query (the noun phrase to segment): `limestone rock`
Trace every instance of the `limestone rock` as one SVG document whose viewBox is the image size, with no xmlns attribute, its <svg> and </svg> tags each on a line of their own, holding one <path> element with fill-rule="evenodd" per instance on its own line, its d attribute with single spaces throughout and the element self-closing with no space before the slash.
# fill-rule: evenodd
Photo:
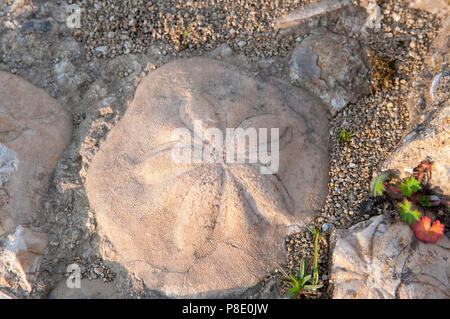
<svg viewBox="0 0 450 319">
<path fill-rule="evenodd" d="M 290 28 L 295 26 L 301 23 L 305 20 L 318 16 L 326 14 L 331 12 L 345 7 L 351 5 L 351 0 L 323 0 L 318 2 L 308 3 L 300 7 L 293 12 L 287 15 L 281 17 L 276 20 L 274 26 L 275 30 Z"/>
<path fill-rule="evenodd" d="M 409 6 L 410 8 L 417 9 L 425 10 L 437 15 L 442 16 L 447 15 L 449 12 L 450 5 L 449 5 L 448 1 L 444 0 L 411 0 Z"/>
<path fill-rule="evenodd" d="M 13 234 L 8 236 L 8 240 L 3 252 L 3 256 L 19 265 L 28 282 L 34 281 L 37 277 L 38 273 L 48 242 L 47 235 L 43 233 L 34 232 L 29 229 L 18 226 Z"/>
<path fill-rule="evenodd" d="M 145 281 L 148 288 L 173 296 L 181 296 L 235 293 L 256 285 L 266 274 L 285 258 L 283 239 L 287 232 L 310 220 L 321 208 L 327 191 L 328 157 L 328 141 L 326 112 L 320 101 L 306 92 L 275 79 L 257 81 L 241 73 L 231 65 L 208 59 L 194 58 L 180 60 L 161 67 L 144 78 L 137 89 L 135 97 L 121 120 L 111 131 L 88 169 L 86 187 L 91 207 L 95 210 L 99 225 L 121 257 L 119 262 Z M 171 155 L 180 137 L 172 135 L 174 128 L 184 128 L 193 133 L 196 120 L 201 120 L 205 128 L 218 128 L 225 138 L 227 128 L 279 128 L 279 168 L 277 174 L 261 174 L 262 163 L 229 163 L 217 147 L 210 152 L 216 156 L 212 162 L 176 163 Z M 205 130 L 196 130 L 197 141 L 194 150 L 217 141 L 204 134 Z M 265 140 L 275 152 L 275 136 Z M 251 153 L 247 145 L 245 156 Z"/>
<path fill-rule="evenodd" d="M 394 298 L 409 299 L 450 298 L 450 286 L 449 282 L 450 270 L 449 254 L 450 242 L 446 235 L 434 244 L 424 243 L 417 240 L 409 226 L 402 222 L 391 223 L 383 216 L 376 216 L 369 220 L 358 224 L 346 230 L 337 230 L 333 232 L 331 239 L 331 252 L 332 256 L 330 270 L 333 287 L 333 298 L 337 299 L 360 298 L 389 299 Z"/>
<path fill-rule="evenodd" d="M 440 188 L 445 195 L 450 194 L 450 105 L 447 101 L 447 106 L 434 114 L 435 118 L 431 119 L 425 127 L 420 127 L 414 130 L 407 135 L 396 150 L 391 154 L 387 161 L 383 164 L 383 168 L 397 169 L 401 172 L 401 177 L 407 177 L 419 163 L 427 157 L 431 158 L 434 162 L 432 169 L 432 177 L 431 184 Z"/>
<path fill-rule="evenodd" d="M 49 96 L 42 90 L 14 75 L 0 71 L 0 235 L 10 231 L 33 213 L 39 210 L 42 196 L 47 192 L 49 181 L 54 165 L 66 146 L 71 135 L 71 120 L 69 116 L 61 107 L 58 102 Z"/>
<path fill-rule="evenodd" d="M 381 28 L 381 21 L 382 17 L 381 10 L 376 0 L 361 0 L 360 5 L 365 8 L 367 15 L 368 15 L 364 24 L 361 29 L 363 33 L 367 34 L 368 29 L 371 29 L 375 31 L 379 31 Z"/>
<path fill-rule="evenodd" d="M 291 58 L 290 76 L 293 83 L 303 86 L 309 89 L 323 100 L 329 107 L 332 114 L 334 114 L 345 106 L 351 102 L 355 102 L 360 98 L 370 93 L 369 72 L 362 54 L 363 50 L 358 42 L 354 39 L 327 31 L 323 29 L 319 29 L 306 38 L 293 50 Z"/>
<path fill-rule="evenodd" d="M 4 299 L 2 300 L 16 299 L 15 297 L 7 293 L 2 291 L 1 289 L 0 291 L 0 300 Z"/>
</svg>

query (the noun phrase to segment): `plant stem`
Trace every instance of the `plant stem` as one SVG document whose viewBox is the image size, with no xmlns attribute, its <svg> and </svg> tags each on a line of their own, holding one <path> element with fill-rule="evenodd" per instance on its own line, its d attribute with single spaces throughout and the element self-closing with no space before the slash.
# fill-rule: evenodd
<svg viewBox="0 0 450 319">
<path fill-rule="evenodd" d="M 393 191 L 399 193 L 401 193 L 401 191 L 387 184 L 382 184 L 387 188 L 388 188 Z"/>
<path fill-rule="evenodd" d="M 445 203 L 449 205 L 450 203 L 448 201 L 442 200 L 430 200 L 430 202 L 440 202 Z"/>
<path fill-rule="evenodd" d="M 318 244 L 320 233 L 319 231 L 316 231 L 314 235 L 314 265 L 313 276 L 312 280 L 313 284 L 317 284 L 318 280 Z"/>
</svg>

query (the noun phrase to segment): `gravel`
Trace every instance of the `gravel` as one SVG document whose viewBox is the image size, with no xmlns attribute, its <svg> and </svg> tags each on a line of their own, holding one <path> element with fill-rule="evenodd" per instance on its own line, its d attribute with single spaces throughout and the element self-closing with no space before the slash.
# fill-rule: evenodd
<svg viewBox="0 0 450 319">
<path fill-rule="evenodd" d="M 408 1 L 380 1 L 383 18 L 381 32 L 359 40 L 370 47 L 373 93 L 352 105 L 348 105 L 331 120 L 330 126 L 331 147 L 330 151 L 331 159 L 329 190 L 324 209 L 311 227 L 322 227 L 324 237 L 328 238 L 332 225 L 338 228 L 346 228 L 371 217 L 369 214 L 361 215 L 361 205 L 368 199 L 370 184 L 385 159 L 406 134 L 409 127 L 409 117 L 406 98 L 413 85 L 413 80 L 422 72 L 424 59 L 439 27 L 439 20 L 429 13 L 408 8 Z M 310 233 L 306 230 L 286 238 L 286 244 L 289 254 L 289 260 L 283 271 L 289 273 L 297 273 L 300 258 L 305 257 L 312 263 L 313 257 L 313 247 Z M 329 241 L 320 244 L 319 257 L 319 274 L 328 274 Z M 349 142 L 342 142 L 337 133 L 340 128 L 356 133 Z M 321 279 L 324 286 L 320 291 L 319 298 L 327 298 L 329 291 L 328 281 Z"/>
<path fill-rule="evenodd" d="M 222 43 L 227 43 L 235 50 L 243 53 L 249 57 L 257 57 L 286 56 L 289 52 L 291 45 L 295 40 L 295 36 L 283 37 L 277 35 L 273 28 L 273 23 L 276 17 L 286 14 L 296 8 L 303 3 L 313 1 L 297 0 L 207 0 L 201 1 L 167 0 L 158 1 L 138 0 L 123 1 L 107 0 L 94 1 L 90 0 L 72 1 L 82 8 L 82 32 L 74 29 L 74 34 L 78 40 L 85 44 L 89 54 L 99 57 L 113 57 L 123 54 L 145 52 L 146 48 L 152 44 L 159 44 L 162 51 L 168 52 L 176 55 L 180 51 L 186 50 L 197 55 L 215 48 Z M 108 47 L 106 51 L 99 51 L 98 47 Z"/>
</svg>

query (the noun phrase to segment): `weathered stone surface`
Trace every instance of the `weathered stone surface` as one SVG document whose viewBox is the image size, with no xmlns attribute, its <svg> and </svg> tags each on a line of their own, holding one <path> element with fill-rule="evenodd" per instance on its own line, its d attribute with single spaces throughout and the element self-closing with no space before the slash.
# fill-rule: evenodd
<svg viewBox="0 0 450 319">
<path fill-rule="evenodd" d="M 326 111 L 320 100 L 304 91 L 277 80 L 257 81 L 242 74 L 235 68 L 223 63 L 207 59 L 194 58 L 165 65 L 144 78 L 137 89 L 135 97 L 122 119 L 111 131 L 90 165 L 86 181 L 87 193 L 101 228 L 114 245 L 121 258 L 120 263 L 143 279 L 150 289 L 177 296 L 236 292 L 254 285 L 279 262 L 284 262 L 283 236 L 291 229 L 309 220 L 320 209 L 327 191 L 328 156 L 327 151 L 328 141 Z M 202 120 L 205 127 L 217 127 L 225 134 L 225 128 L 280 128 L 280 166 L 277 174 L 260 174 L 260 164 L 199 163 L 177 164 L 171 160 L 171 150 L 179 138 L 171 135 L 174 128 L 187 128 L 192 131 L 194 120 Z M 205 137 L 203 143 L 212 142 Z"/>
<path fill-rule="evenodd" d="M 326 25 L 327 19 L 335 19 L 339 17 L 341 26 L 336 29 L 347 35 L 358 34 L 366 35 L 371 31 L 379 31 L 381 27 L 381 19 L 382 17 L 381 10 L 376 0 L 362 0 L 356 5 L 349 0 L 320 0 L 320 1 L 304 4 L 289 14 L 282 16 L 275 20 L 274 28 L 282 34 L 288 34 L 294 31 L 298 33 L 305 34 L 310 32 L 315 28 L 321 25 Z M 320 21 L 316 17 L 320 17 Z"/>
<path fill-rule="evenodd" d="M 15 297 L 7 293 L 0 290 L 0 300 L 16 299 Z"/>
<path fill-rule="evenodd" d="M 67 285 L 65 280 L 61 281 L 55 289 L 47 296 L 51 299 L 115 299 L 119 297 L 119 294 L 114 289 L 111 283 L 106 283 L 100 280 L 92 280 L 82 279 L 80 282 L 80 288 L 69 288 Z"/>
<path fill-rule="evenodd" d="M 450 241 L 445 235 L 435 244 L 423 243 L 416 239 L 410 227 L 402 222 L 391 223 L 383 216 L 377 216 L 365 222 L 360 223 L 346 230 L 337 230 L 333 232 L 331 240 L 331 249 L 332 256 L 330 268 L 331 275 L 330 279 L 333 285 L 333 298 L 339 299 L 356 298 L 392 298 L 411 299 L 450 298 L 450 285 L 449 281 L 450 271 Z"/>
<path fill-rule="evenodd" d="M 354 39 L 341 35 L 329 32 L 324 29 L 319 29 L 302 41 L 293 51 L 291 58 L 290 76 L 292 81 L 297 84 L 307 88 L 320 97 L 329 107 L 332 114 L 334 114 L 350 102 L 355 102 L 361 97 L 370 93 L 369 72 L 364 60 L 363 54 L 363 50 L 358 42 Z"/>
<path fill-rule="evenodd" d="M 287 15 L 281 17 L 276 20 L 274 26 L 275 30 L 290 28 L 295 26 L 301 23 L 305 20 L 331 12 L 345 7 L 351 5 L 351 0 L 323 0 L 318 2 L 308 3 L 300 7 L 293 12 Z"/>
<path fill-rule="evenodd" d="M 447 106 L 434 114 L 435 118 L 431 119 L 425 127 L 418 127 L 406 136 L 399 147 L 394 151 L 383 165 L 383 169 L 399 169 L 401 177 L 407 177 L 419 163 L 427 157 L 431 158 L 434 162 L 432 169 L 432 185 L 440 188 L 444 194 L 450 194 L 450 105 L 447 101 Z"/>
<path fill-rule="evenodd" d="M 69 116 L 61 107 L 58 102 L 39 89 L 22 79 L 9 73 L 0 72 L 0 235 L 11 230 L 40 208 L 42 194 L 46 193 L 54 165 L 68 142 L 71 135 L 71 120 Z"/>
<path fill-rule="evenodd" d="M 34 232 L 21 226 L 18 226 L 13 234 L 9 235 L 8 240 L 3 252 L 0 256 L 3 259 L 7 259 L 20 267 L 24 276 L 28 282 L 34 281 L 37 277 L 39 270 L 48 242 L 47 235 L 43 233 Z"/>
<path fill-rule="evenodd" d="M 437 15 L 444 16 L 448 14 L 449 12 L 450 6 L 447 0 L 412 0 L 409 5 L 411 8 L 425 10 Z"/>
<path fill-rule="evenodd" d="M 411 130 L 383 165 L 383 169 L 398 169 L 404 178 L 416 166 L 428 156 L 435 162 L 432 169 L 432 185 L 440 187 L 444 194 L 450 194 L 450 95 L 449 89 L 450 77 L 449 62 L 450 52 L 449 45 L 450 19 L 447 9 L 442 11 L 442 27 L 433 43 L 431 52 L 426 59 L 426 70 L 415 79 L 413 88 L 408 99 L 408 107 L 411 125 Z M 439 7 L 443 5 L 438 1 L 434 4 Z M 416 5 L 420 4 L 425 7 L 424 2 L 418 1 Z M 429 6 L 428 10 L 433 10 L 434 6 Z"/>
</svg>

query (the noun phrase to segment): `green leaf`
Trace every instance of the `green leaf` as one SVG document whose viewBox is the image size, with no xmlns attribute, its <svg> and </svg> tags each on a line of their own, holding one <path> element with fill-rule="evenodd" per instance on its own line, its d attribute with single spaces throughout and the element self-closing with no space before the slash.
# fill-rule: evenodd
<svg viewBox="0 0 450 319">
<path fill-rule="evenodd" d="M 286 293 L 286 295 L 290 295 L 291 298 L 295 299 L 298 294 L 299 290 L 299 288 L 297 287 L 296 287 L 289 289 Z"/>
<path fill-rule="evenodd" d="M 384 181 L 387 179 L 388 175 L 389 174 L 383 173 L 381 174 L 379 174 L 374 180 L 371 185 L 371 192 L 373 196 L 381 196 L 384 190 L 385 190 Z"/>
<path fill-rule="evenodd" d="M 412 211 L 411 212 L 412 205 L 409 201 L 405 199 L 400 205 L 399 203 L 399 213 L 401 217 L 401 219 L 410 225 L 414 222 L 419 220 L 420 212 L 416 210 Z"/>
<path fill-rule="evenodd" d="M 309 275 L 305 276 L 303 279 L 302 277 L 302 282 L 303 284 L 307 282 L 311 279 L 311 275 Z"/>
<path fill-rule="evenodd" d="M 306 285 L 305 284 L 304 289 L 309 290 L 313 290 L 318 289 L 324 286 L 322 285 Z"/>
<path fill-rule="evenodd" d="M 297 279 L 293 274 L 290 274 L 291 279 L 292 279 L 296 286 L 297 284 L 298 286 L 299 282 Z"/>
<path fill-rule="evenodd" d="M 407 178 L 404 179 L 403 182 L 399 187 L 402 192 L 402 194 L 408 197 L 409 197 L 413 194 L 412 193 L 417 191 L 421 189 L 420 182 L 416 180 L 412 175 L 411 177 Z"/>
<path fill-rule="evenodd" d="M 429 199 L 429 197 L 430 196 L 427 195 L 423 196 L 420 200 L 419 198 L 418 202 L 422 207 L 431 207 L 431 203 Z"/>
<path fill-rule="evenodd" d="M 300 264 L 299 274 L 299 278 L 303 278 L 306 271 L 306 263 L 305 259 L 301 259 Z"/>
</svg>

